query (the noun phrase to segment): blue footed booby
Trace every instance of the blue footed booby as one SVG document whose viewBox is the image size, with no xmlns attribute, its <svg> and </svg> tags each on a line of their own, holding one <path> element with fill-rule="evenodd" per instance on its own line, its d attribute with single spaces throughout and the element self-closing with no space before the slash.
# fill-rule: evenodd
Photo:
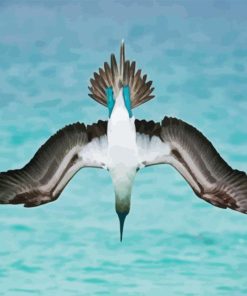
<svg viewBox="0 0 247 296">
<path fill-rule="evenodd" d="M 96 72 L 90 81 L 89 96 L 108 108 L 109 116 L 107 121 L 99 120 L 96 124 L 88 125 L 77 123 L 66 126 L 54 135 L 39 149 L 30 162 L 20 169 L 0 173 L 0 204 L 22 204 L 26 207 L 34 207 L 56 200 L 72 177 L 82 168 L 90 167 L 107 169 L 111 176 L 115 193 L 115 208 L 119 218 L 120 226 L 120 240 L 122 240 L 124 221 L 130 210 L 132 185 L 137 171 L 150 165 L 169 164 L 179 172 L 189 184 L 197 196 L 215 206 L 222 208 L 229 208 L 247 214 L 247 177 L 246 173 L 231 168 L 222 158 L 207 138 L 195 128 L 182 120 L 165 116 L 161 123 L 157 122 L 135 119 L 133 115 L 133 109 L 153 98 L 152 81 L 147 81 L 147 75 L 142 75 L 141 70 L 136 70 L 136 63 L 125 59 L 124 42 L 120 49 L 120 61 L 119 66 L 114 55 L 112 53 L 110 63 L 105 62 L 103 67 Z"/>
</svg>

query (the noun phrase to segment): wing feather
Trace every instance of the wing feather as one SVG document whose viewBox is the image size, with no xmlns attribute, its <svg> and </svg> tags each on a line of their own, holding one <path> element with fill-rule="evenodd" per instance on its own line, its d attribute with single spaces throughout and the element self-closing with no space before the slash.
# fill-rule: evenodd
<svg viewBox="0 0 247 296">
<path fill-rule="evenodd" d="M 32 207 L 56 200 L 66 185 L 78 170 L 86 166 L 102 167 L 104 160 L 104 148 L 96 146 L 98 142 L 95 140 L 103 137 L 106 141 L 105 135 L 107 122 L 100 121 L 90 126 L 86 126 L 80 123 L 76 123 L 65 127 L 52 136 L 45 144 L 41 146 L 30 162 L 21 169 L 7 171 L 0 173 L 0 203 L 5 204 L 17 204 L 24 203 L 24 207 Z M 92 141 L 97 150 L 95 152 L 97 159 L 94 159 L 94 155 L 91 146 Z"/>
<path fill-rule="evenodd" d="M 150 122 L 140 121 L 136 122 L 137 136 L 137 141 L 141 150 L 141 138 L 145 137 L 149 137 L 149 146 L 142 155 L 142 161 L 145 166 L 157 164 L 166 163 L 171 165 L 178 170 L 181 175 L 185 178 L 195 192 L 197 196 L 214 205 L 223 208 L 230 208 L 247 214 L 247 177 L 246 173 L 233 169 L 227 164 L 216 150 L 212 144 L 202 133 L 192 126 L 178 119 L 165 117 L 161 124 L 156 123 L 155 134 Z M 161 140 L 155 149 L 152 138 L 157 138 Z"/>
</svg>

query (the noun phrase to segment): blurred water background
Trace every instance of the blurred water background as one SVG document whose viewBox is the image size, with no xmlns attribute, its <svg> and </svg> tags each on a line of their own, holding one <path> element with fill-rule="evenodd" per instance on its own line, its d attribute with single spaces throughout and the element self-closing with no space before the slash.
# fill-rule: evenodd
<svg viewBox="0 0 247 296">
<path fill-rule="evenodd" d="M 64 125 L 78 121 L 90 123 L 107 118 L 107 110 L 89 98 L 87 87 L 93 72 L 107 60 L 112 52 L 118 53 L 120 41 L 125 38 L 128 58 L 136 60 L 138 65 L 154 82 L 156 99 L 134 110 L 135 117 L 161 121 L 165 115 L 178 117 L 194 125 L 207 136 L 230 165 L 241 170 L 247 170 L 247 1 L 145 1 L 96 1 L 8 1 L 0 0 L 0 171 L 21 167 L 29 160 L 44 141 Z M 114 208 L 114 196 L 110 178 L 106 170 L 82 169 L 73 179 L 56 202 L 32 209 L 26 209 L 20 206 L 0 206 L 0 296 L 56 295 L 247 295 L 247 216 L 233 211 L 219 209 L 208 204 L 195 197 L 191 189 L 176 171 L 169 167 L 148 167 L 138 173 L 133 191 L 131 212 L 127 218 L 123 242 L 119 243 L 119 227 Z"/>
</svg>

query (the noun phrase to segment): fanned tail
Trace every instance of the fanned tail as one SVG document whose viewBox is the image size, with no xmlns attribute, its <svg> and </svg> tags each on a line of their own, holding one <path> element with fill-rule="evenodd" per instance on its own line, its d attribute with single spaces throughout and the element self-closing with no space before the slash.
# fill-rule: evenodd
<svg viewBox="0 0 247 296">
<path fill-rule="evenodd" d="M 103 68 L 99 68 L 98 73 L 94 71 L 94 77 L 89 80 L 91 84 L 89 87 L 90 92 L 92 92 L 88 95 L 102 105 L 107 106 L 107 99 L 105 91 L 107 87 L 113 87 L 114 94 L 117 96 L 119 92 L 121 87 L 127 85 L 130 87 L 131 101 L 131 107 L 134 108 L 146 102 L 154 97 L 152 93 L 154 89 L 152 86 L 152 81 L 147 81 L 147 75 L 142 76 L 141 69 L 136 70 L 136 61 L 125 61 L 125 46 L 123 40 L 120 48 L 120 59 L 119 68 L 118 66 L 115 55 L 111 53 L 111 59 L 110 63 L 105 62 Z"/>
</svg>

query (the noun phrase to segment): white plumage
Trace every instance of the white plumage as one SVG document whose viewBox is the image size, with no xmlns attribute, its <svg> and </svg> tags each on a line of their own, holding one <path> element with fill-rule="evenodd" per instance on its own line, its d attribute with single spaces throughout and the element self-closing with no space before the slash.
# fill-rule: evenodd
<svg viewBox="0 0 247 296">
<path fill-rule="evenodd" d="M 116 98 L 114 107 L 110 118 L 108 121 L 107 131 L 108 145 L 108 151 L 107 164 L 106 166 L 109 170 L 113 183 L 116 196 L 116 205 L 119 205 L 123 208 L 129 210 L 130 199 L 132 186 L 139 163 L 138 150 L 136 140 L 136 130 L 134 117 L 129 118 L 129 115 L 124 103 L 122 88 Z"/>
</svg>

